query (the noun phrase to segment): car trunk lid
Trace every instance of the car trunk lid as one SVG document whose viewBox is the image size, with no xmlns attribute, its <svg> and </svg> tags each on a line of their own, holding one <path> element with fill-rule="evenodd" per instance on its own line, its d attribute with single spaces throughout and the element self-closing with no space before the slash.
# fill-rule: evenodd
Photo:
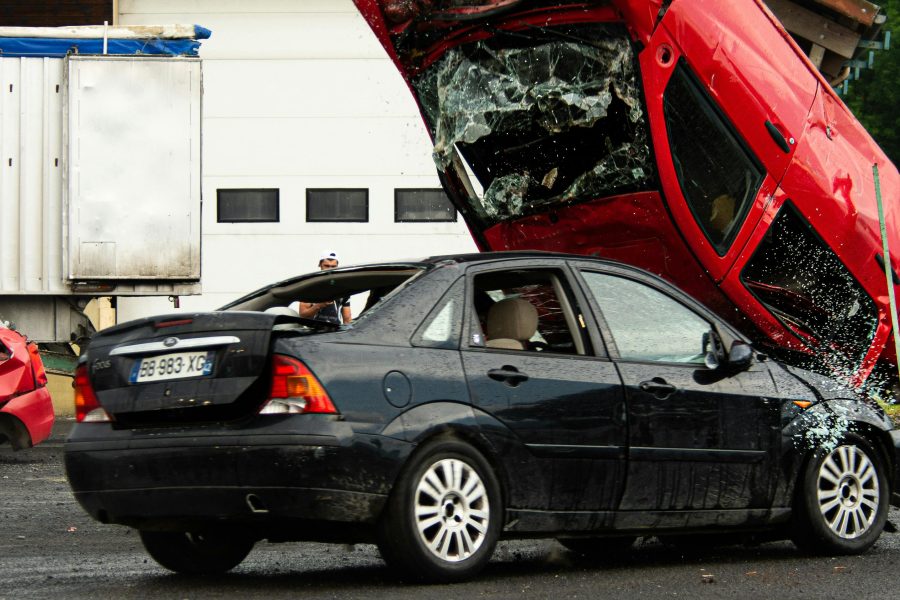
<svg viewBox="0 0 900 600">
<path fill-rule="evenodd" d="M 270 338 L 278 316 L 272 314 L 252 312 L 213 312 L 209 313 L 167 315 L 134 321 L 97 333 L 91 341 L 87 366 L 94 390 L 100 403 L 119 426 L 128 426 L 205 421 L 230 421 L 254 414 L 264 400 L 268 384 Z"/>
</svg>

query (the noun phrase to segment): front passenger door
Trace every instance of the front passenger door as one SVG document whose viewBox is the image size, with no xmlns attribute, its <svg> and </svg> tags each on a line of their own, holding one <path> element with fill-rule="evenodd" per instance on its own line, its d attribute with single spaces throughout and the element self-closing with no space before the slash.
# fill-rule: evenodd
<svg viewBox="0 0 900 600">
<path fill-rule="evenodd" d="M 703 362 L 702 338 L 713 326 L 712 318 L 662 284 L 649 285 L 633 276 L 605 273 L 585 269 L 582 273 L 588 294 L 596 304 L 610 351 L 625 384 L 628 427 L 628 474 L 620 509 L 628 511 L 683 511 L 768 508 L 774 493 L 774 469 L 780 435 L 779 412 L 774 385 L 765 365 L 757 363 L 745 371 L 731 375 L 708 369 Z M 672 527 L 686 524 L 686 513 L 682 513 L 683 522 L 671 522 Z"/>
</svg>

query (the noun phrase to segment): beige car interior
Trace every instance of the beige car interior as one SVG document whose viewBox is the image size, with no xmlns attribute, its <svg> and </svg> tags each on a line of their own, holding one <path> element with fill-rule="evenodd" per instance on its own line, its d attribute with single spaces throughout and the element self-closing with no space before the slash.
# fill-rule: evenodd
<svg viewBox="0 0 900 600">
<path fill-rule="evenodd" d="M 524 350 L 528 348 L 528 342 L 537 330 L 538 314 L 534 306 L 529 302 L 521 298 L 507 298 L 492 305 L 487 315 L 487 336 L 486 347 Z"/>
</svg>

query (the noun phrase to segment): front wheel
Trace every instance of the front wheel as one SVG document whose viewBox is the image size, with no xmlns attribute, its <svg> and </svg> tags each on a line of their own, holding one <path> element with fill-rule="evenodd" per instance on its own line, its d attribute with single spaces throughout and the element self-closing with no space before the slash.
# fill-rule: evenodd
<svg viewBox="0 0 900 600">
<path fill-rule="evenodd" d="M 178 573 L 193 575 L 207 575 L 224 573 L 241 563 L 251 550 L 254 544 L 253 540 L 242 537 L 211 533 L 142 531 L 140 535 L 143 545 L 152 558 L 163 567 Z"/>
<path fill-rule="evenodd" d="M 419 450 L 404 470 L 393 489 L 378 529 L 378 546 L 386 562 L 414 579 L 441 582 L 461 581 L 474 576 L 488 562 L 498 539 L 502 517 L 501 495 L 498 481 L 490 466 L 481 454 L 468 444 L 454 440 L 442 440 L 428 445 Z"/>
<path fill-rule="evenodd" d="M 793 540 L 801 549 L 820 554 L 861 554 L 874 544 L 884 528 L 887 516 L 890 490 L 882 461 L 872 446 L 864 438 L 849 436 L 834 449 L 817 451 L 810 460 L 805 470 L 795 507 Z"/>
</svg>

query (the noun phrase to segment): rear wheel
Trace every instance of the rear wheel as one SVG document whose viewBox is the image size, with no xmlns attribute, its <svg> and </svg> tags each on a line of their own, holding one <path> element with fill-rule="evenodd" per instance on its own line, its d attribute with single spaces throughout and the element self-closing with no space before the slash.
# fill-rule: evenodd
<svg viewBox="0 0 900 600">
<path fill-rule="evenodd" d="M 443 440 L 426 445 L 413 457 L 396 483 L 379 525 L 378 542 L 380 552 L 388 564 L 415 579 L 442 582 L 460 581 L 475 575 L 488 562 L 498 539 L 502 516 L 500 487 L 492 469 L 483 456 L 468 444 L 453 440 Z"/>
<path fill-rule="evenodd" d="M 801 549 L 820 554 L 855 554 L 863 552 L 873 545 L 883 530 L 887 516 L 890 492 L 883 463 L 871 444 L 858 436 L 849 436 L 832 450 L 819 450 L 812 456 L 803 474 L 802 485 L 797 497 L 793 539 Z"/>
<path fill-rule="evenodd" d="M 162 566 L 177 573 L 196 575 L 204 575 L 224 573 L 241 563 L 251 550 L 254 544 L 252 540 L 243 537 L 212 533 L 140 531 L 140 537 L 145 548 L 152 558 Z"/>
</svg>

